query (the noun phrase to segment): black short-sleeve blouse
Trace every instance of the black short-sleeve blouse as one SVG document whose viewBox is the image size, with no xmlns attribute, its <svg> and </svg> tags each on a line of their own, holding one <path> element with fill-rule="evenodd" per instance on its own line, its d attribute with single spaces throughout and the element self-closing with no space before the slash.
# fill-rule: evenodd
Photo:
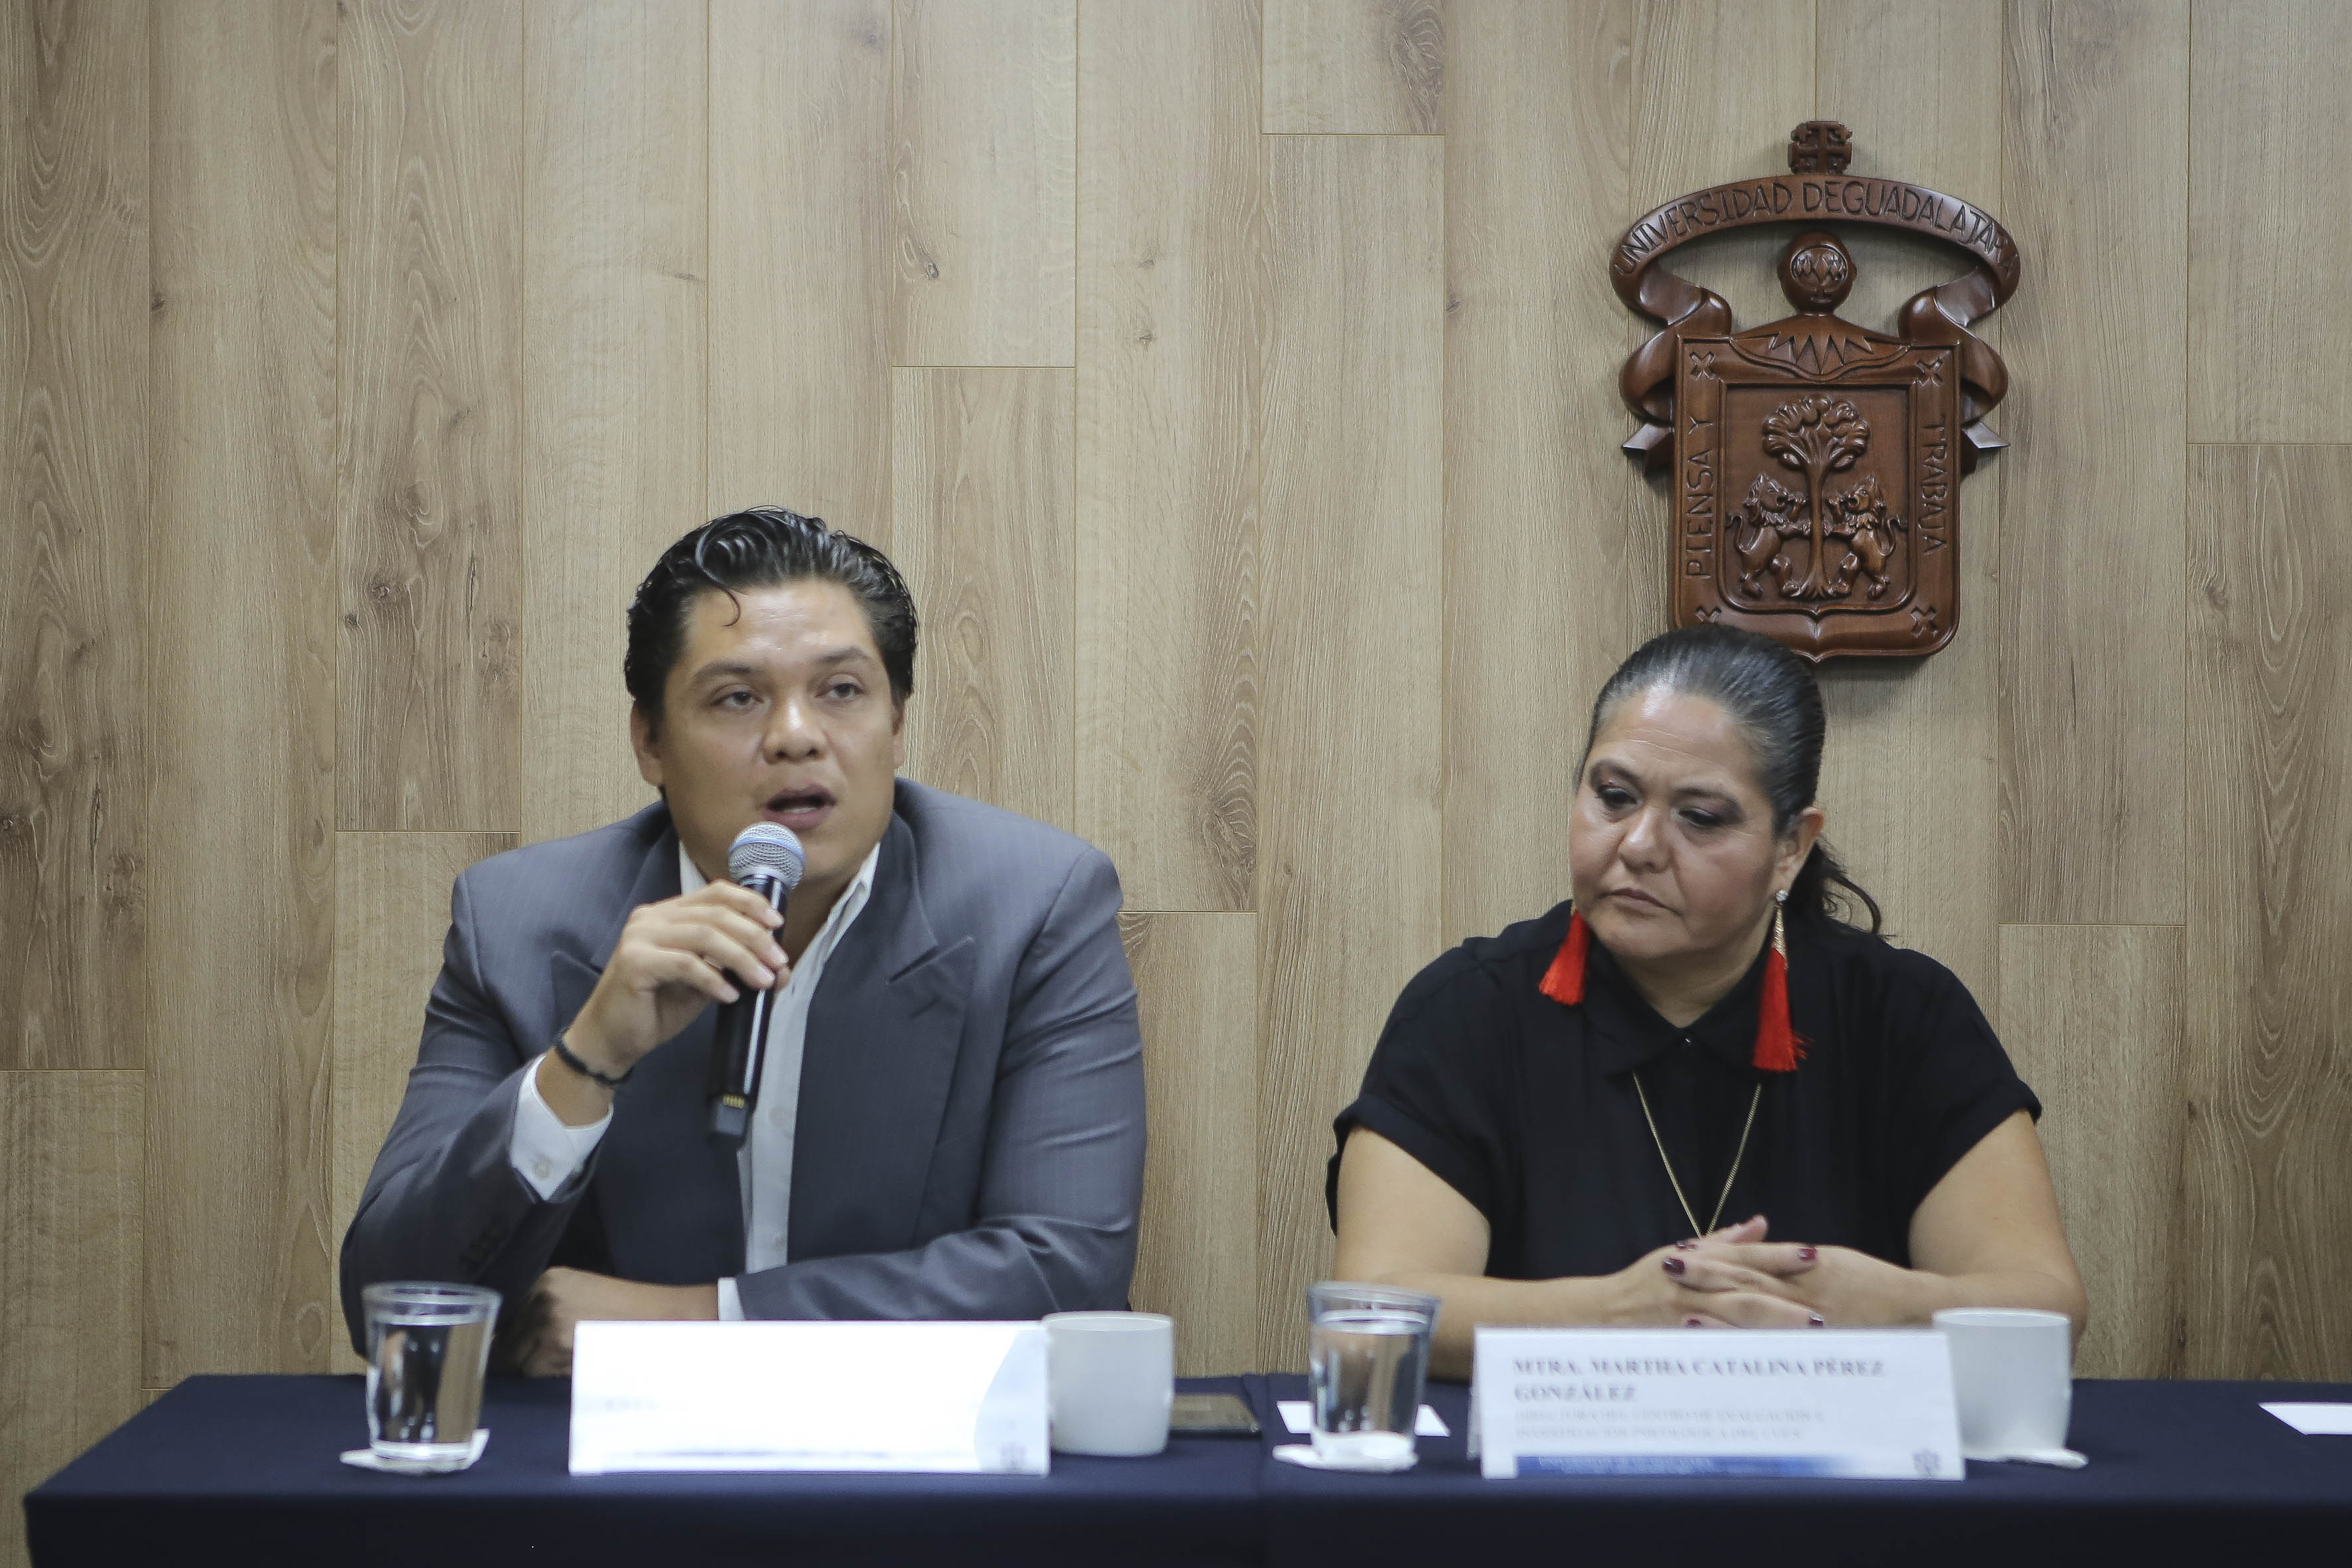
<svg viewBox="0 0 2352 1568">
<path fill-rule="evenodd" d="M 1692 1232 L 1660 1156 L 1661 1142 L 1703 1226 L 1715 1208 L 1758 1082 L 1764 1084 L 1748 1143 L 1721 1211 L 1723 1224 L 1764 1213 L 1773 1239 L 1850 1247 L 1907 1268 L 1909 1221 L 1921 1200 L 1970 1148 L 2017 1110 L 2041 1111 L 1965 986 L 1935 961 L 1837 923 L 1790 919 L 1787 926 L 1790 1012 L 1805 1055 L 1795 1073 L 1762 1073 L 1751 1066 L 1764 953 L 1729 994 L 1688 1028 L 1677 1028 L 1654 1011 L 1597 940 L 1590 947 L 1584 1003 L 1570 1007 L 1538 989 L 1569 928 L 1567 903 L 1543 917 L 1465 943 L 1433 961 L 1402 992 L 1373 1055 L 1359 1097 L 1336 1121 L 1339 1147 L 1359 1125 L 1394 1142 L 1476 1205 L 1490 1224 L 1489 1277 L 1524 1279 L 1603 1275 Z M 1654 1141 L 1636 1094 L 1636 1071 L 1658 1126 Z M 1327 1192 L 1336 1222 L 1338 1153 L 1333 1154 Z"/>
</svg>

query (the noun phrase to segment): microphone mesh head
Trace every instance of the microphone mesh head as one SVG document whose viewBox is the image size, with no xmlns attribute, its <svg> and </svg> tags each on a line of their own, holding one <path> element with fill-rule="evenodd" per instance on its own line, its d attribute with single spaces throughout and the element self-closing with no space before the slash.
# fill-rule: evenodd
<svg viewBox="0 0 2352 1568">
<path fill-rule="evenodd" d="M 730 877 L 740 884 L 755 872 L 776 878 L 787 891 L 796 889 L 804 870 L 804 851 L 793 831 L 773 823 L 757 822 L 740 832 L 730 848 L 729 866 Z"/>
</svg>

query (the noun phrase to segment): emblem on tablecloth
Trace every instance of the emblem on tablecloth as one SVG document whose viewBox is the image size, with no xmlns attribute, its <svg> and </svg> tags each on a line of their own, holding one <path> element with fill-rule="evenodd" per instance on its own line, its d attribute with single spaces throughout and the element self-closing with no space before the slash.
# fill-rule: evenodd
<svg viewBox="0 0 2352 1568">
<path fill-rule="evenodd" d="M 1818 121 L 1798 127 L 1790 145 L 1790 174 L 1740 182 L 1679 197 L 1636 222 L 1618 242 L 1611 269 L 1620 297 L 1664 326 L 1628 359 L 1621 381 L 1626 400 L 1643 424 L 1624 446 L 1653 471 L 1673 467 L 1675 624 L 1726 621 L 1770 635 L 1807 658 L 1926 655 L 1946 646 L 1958 627 L 1958 479 L 2003 443 L 1984 419 L 2008 389 L 1999 354 L 1969 329 L 2014 291 L 2021 258 L 2011 237 L 1981 208 L 1904 182 L 1847 175 L 1852 143 L 1844 126 Z M 1794 315 L 1745 331 L 1736 331 L 1727 301 L 1656 265 L 1670 250 L 1701 235 L 1766 223 L 1821 224 L 1838 219 L 1921 232 L 1959 247 L 1975 263 L 1969 273 L 1913 297 L 1899 314 L 1897 336 L 1870 331 L 1835 314 L 1855 280 L 1853 257 L 1832 229 L 1810 226 L 1788 242 L 1779 277 Z"/>
</svg>

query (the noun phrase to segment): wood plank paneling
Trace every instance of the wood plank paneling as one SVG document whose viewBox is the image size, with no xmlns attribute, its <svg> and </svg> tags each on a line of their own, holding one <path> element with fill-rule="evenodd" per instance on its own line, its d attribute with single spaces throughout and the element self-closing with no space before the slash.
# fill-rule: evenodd
<svg viewBox="0 0 2352 1568">
<path fill-rule="evenodd" d="M 1944 651 L 1924 660 L 1833 660 L 1819 672 L 1830 729 L 1820 796 L 1830 816 L 1828 837 L 1856 879 L 1881 901 L 1892 939 L 1936 957 L 1960 975 L 1989 1016 L 1999 1016 L 1998 700 L 1999 620 L 1993 574 L 1999 549 L 2000 457 L 1961 486 L 1958 602 L 1962 630 Z M 1856 166 L 1991 205 L 2000 169 L 2001 46 L 1999 0 L 1923 7 L 1895 0 L 1821 0 L 1818 68 L 1823 115 L 1857 129 Z M 1838 229 L 1854 254 L 1859 285 L 1842 313 L 1876 330 L 1892 330 L 1895 310 L 1913 294 L 1964 271 L 1968 258 L 1952 247 L 1883 239 L 1867 226 L 1845 224 Z M 1936 59 L 1935 72 L 1887 71 L 1886 60 Z M 1999 315 L 1983 328 L 1998 347 Z"/>
<path fill-rule="evenodd" d="M 1324 1196 L 1328 1120 L 1351 1099 L 1396 994 L 1440 950 L 1444 765 L 1442 599 L 1430 590 L 1443 574 L 1444 147 L 1427 138 L 1312 137 L 1270 142 L 1269 207 L 1274 245 L 1273 330 L 1262 411 L 1265 512 L 1265 727 L 1260 745 L 1259 964 L 1260 1074 L 1259 1217 L 1259 1360 L 1265 1367 L 1305 1365 L 1301 1289 L 1329 1270 L 1330 1228 Z"/>
<path fill-rule="evenodd" d="M 1639 0 L 1633 58 L 1632 203 L 1624 222 L 1675 196 L 1747 174 L 1787 173 L 1787 144 L 1791 128 L 1815 115 L 1817 20 L 1813 0 Z M 1777 283 L 1777 259 L 1790 234 L 1764 226 L 1686 246 L 1668 264 L 1675 271 L 1720 293 L 1734 308 L 1736 325 L 1741 330 L 1788 315 L 1790 309 Z M 1665 506 L 1664 476 L 1654 484 L 1655 505 Z"/>
<path fill-rule="evenodd" d="M 888 0 L 822 0 L 780 7 L 758 0 L 713 0 L 710 16 L 710 141 L 709 450 L 707 509 L 714 514 L 758 504 L 782 504 L 887 548 L 889 499 L 888 338 L 890 258 L 890 18 Z"/>
<path fill-rule="evenodd" d="M 1616 366 L 1636 341 L 1634 318 L 1614 297 L 1601 258 L 1627 220 L 1632 1 L 1582 9 L 1531 1 L 1461 6 L 1451 12 L 1444 154 L 1447 301 L 1444 383 L 1444 940 L 1454 942 L 1537 914 L 1568 895 L 1567 807 L 1591 699 L 1610 671 L 1643 637 L 1664 627 L 1665 504 L 1643 491 L 1618 444 L 1633 426 L 1616 394 Z"/>
<path fill-rule="evenodd" d="M 194 1371 L 311 1371 L 324 1367 L 328 1343 L 328 1085 L 335 900 L 332 853 L 336 768 L 336 7 L 328 0 L 260 7 L 225 1 L 161 7 L 154 16 L 152 417 L 171 437 L 152 443 L 156 528 L 148 541 L 159 593 L 147 610 L 145 685 L 154 716 L 153 814 L 184 826 L 156 838 L 151 975 L 158 1021 L 149 1074 L 145 1382 L 162 1387 Z"/>
<path fill-rule="evenodd" d="M 898 0 L 895 21 L 891 363 L 899 365 L 1070 365 L 1074 355 L 1076 0 Z"/>
<path fill-rule="evenodd" d="M 10 6 L 0 17 L 0 1068 L 137 1067 L 143 1064 L 149 1025 L 142 973 L 149 893 L 145 710 L 137 700 L 140 616 L 148 590 L 142 549 L 147 500 L 148 104 L 149 39 L 144 5 Z"/>
<path fill-rule="evenodd" d="M 532 763 L 522 778 L 520 828 L 527 841 L 576 833 L 630 814 L 651 799 L 626 739 L 628 700 L 621 682 L 626 608 L 637 583 L 665 546 L 703 520 L 706 366 L 708 44 L 704 11 L 646 0 L 567 0 L 527 12 L 524 353 L 522 744 Z"/>
<path fill-rule="evenodd" d="M 346 829 L 510 829 L 520 816 L 520 675 L 521 577 L 520 488 L 522 78 L 520 0 L 360 0 L 342 10 L 339 170 L 342 633 L 338 826 Z"/>
<path fill-rule="evenodd" d="M 2180 1374 L 2182 1267 L 2200 1253 L 2183 1248 L 2179 1205 L 2185 1117 L 2181 1089 L 2183 942 L 2179 927 L 2011 926 L 1999 933 L 2003 1003 L 1998 1026 L 2014 1065 L 2045 1105 L 2038 1131 L 2049 1161 L 2069 1239 L 2089 1290 L 2091 1322 L 2075 1355 L 2078 1375 L 2155 1378 Z"/>
<path fill-rule="evenodd" d="M 1225 1375 L 1259 1368 L 1255 1323 L 1259 1298 L 1256 974 L 1256 916 L 1245 914 L 1129 912 L 1120 917 L 1120 931 L 1137 984 L 1145 1059 L 1150 1141 L 1132 1300 L 1135 1310 L 1165 1312 L 1175 1318 L 1179 1375 Z"/>
<path fill-rule="evenodd" d="M 2190 12 L 2189 318 L 2189 433 L 2193 441 L 2340 442 L 2352 436 L 2352 301 L 2340 286 L 2341 258 L 2352 253 L 2352 213 L 2341 198 L 2347 166 L 2352 166 L 2352 120 L 2338 110 L 2345 63 L 2352 58 L 2352 8 L 2334 0 L 2240 0 L 2226 6 L 2197 5 Z"/>
<path fill-rule="evenodd" d="M 142 1081 L 137 1072 L 0 1071 L 0 1564 L 25 1563 L 23 1494 L 142 1408 L 139 1334 Z"/>
<path fill-rule="evenodd" d="M 1089 9 L 1080 34 L 1080 159 L 1076 452 L 1077 830 L 1118 862 L 1131 906 L 1148 909 L 1247 910 L 1254 900 L 1258 492 L 1255 413 L 1265 334 L 1266 246 L 1257 79 L 1258 21 L 1255 5 L 1171 4 Z"/>
<path fill-rule="evenodd" d="M 426 999 L 440 966 L 454 879 L 472 863 L 516 847 L 516 836 L 500 834 L 344 834 L 336 836 L 339 916 L 333 957 L 337 1004 L 332 1048 L 331 1240 L 336 1264 L 331 1331 L 335 1366 L 343 1371 L 364 1366 L 350 1350 L 340 1304 L 340 1248 L 373 1165 L 401 1101 L 417 1053 Z"/>
<path fill-rule="evenodd" d="M 2002 491 L 2000 576 L 2002 919 L 2018 922 L 2165 923 L 2182 919 L 2182 656 L 2174 607 L 2183 603 L 2183 345 L 2176 322 L 2185 309 L 2188 34 L 2185 5 L 2016 3 L 2007 10 L 2002 216 L 2026 256 L 2024 282 L 2003 315 L 2002 350 L 2021 395 L 2002 405 L 2011 448 L 1995 460 Z"/>
<path fill-rule="evenodd" d="M 2352 447 L 2190 448 L 2189 753 L 2192 856 L 2188 877 L 2188 1079 L 2190 1120 L 2185 1186 L 2196 1264 L 2187 1270 L 2189 1376 L 2352 1378 L 2352 1258 L 2343 1244 L 2343 1216 L 2352 1212 L 2352 1050 L 2342 1022 L 2352 1001 L 2352 909 L 2341 892 L 2352 866 L 2352 725 L 2342 695 L 2352 684 L 2352 636 L 2344 609 L 2344 585 L 2352 580 Z"/>
<path fill-rule="evenodd" d="M 1433 133 L 1439 131 L 1444 67 L 1445 19 L 1443 6 L 1429 0 L 1266 0 L 1264 19 L 1264 129 L 1270 133 Z"/>
<path fill-rule="evenodd" d="M 906 577 L 922 619 L 914 700 L 908 710 L 908 773 L 930 784 L 1067 828 L 1073 814 L 1074 632 L 1071 620 L 1073 378 L 1067 371 L 1045 369 L 904 369 L 894 372 L 893 557 Z"/>
</svg>

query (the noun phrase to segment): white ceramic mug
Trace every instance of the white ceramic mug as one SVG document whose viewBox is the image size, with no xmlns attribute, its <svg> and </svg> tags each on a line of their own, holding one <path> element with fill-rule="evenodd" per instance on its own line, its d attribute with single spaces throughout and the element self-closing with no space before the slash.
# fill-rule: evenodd
<svg viewBox="0 0 2352 1568">
<path fill-rule="evenodd" d="M 1173 1321 L 1170 1317 L 1149 1312 L 1077 1311 L 1051 1314 L 1043 1319 L 1048 1336 L 1048 1389 L 1052 1447 L 1056 1453 L 1115 1457 L 1145 1457 L 1160 1453 L 1167 1444 L 1173 1394 Z"/>
<path fill-rule="evenodd" d="M 2064 1449 L 2071 1413 L 2072 1371 L 2071 1322 L 2064 1314 L 2033 1310 L 1969 1308 L 1937 1310 L 1933 1324 L 1948 1338 L 1963 1456 L 1973 1460 L 2053 1455 Z"/>
</svg>

